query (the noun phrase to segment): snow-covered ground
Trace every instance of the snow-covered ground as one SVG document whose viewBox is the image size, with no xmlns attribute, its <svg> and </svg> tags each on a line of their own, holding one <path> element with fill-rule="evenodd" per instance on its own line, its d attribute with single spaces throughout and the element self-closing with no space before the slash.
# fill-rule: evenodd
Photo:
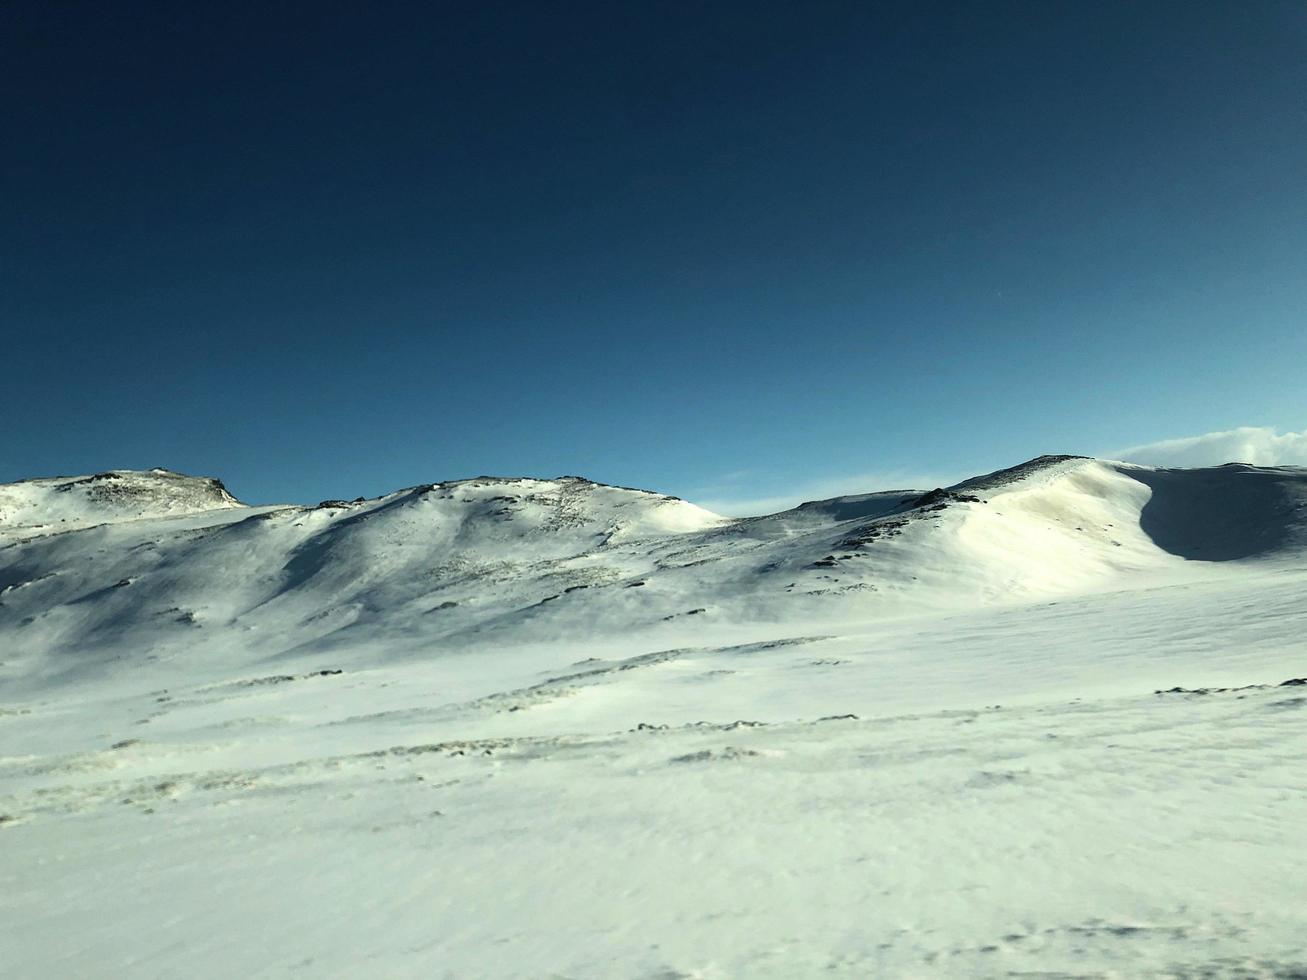
<svg viewBox="0 0 1307 980">
<path fill-rule="evenodd" d="M 1307 470 L 1237 466 L 1172 471 L 1058 456 L 933 492 L 897 491 L 822 501 L 769 517 L 730 521 L 673 498 L 579 480 L 475 479 L 314 506 L 244 507 L 213 482 L 157 470 L 0 485 L 0 975 L 7 977 L 552 977 L 1307 976 L 1307 683 L 1307 618 Z"/>
</svg>

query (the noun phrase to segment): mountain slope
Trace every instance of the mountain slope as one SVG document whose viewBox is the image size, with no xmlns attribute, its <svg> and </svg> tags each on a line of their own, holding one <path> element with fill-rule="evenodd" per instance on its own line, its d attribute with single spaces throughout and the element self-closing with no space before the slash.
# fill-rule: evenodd
<svg viewBox="0 0 1307 980">
<path fill-rule="evenodd" d="M 426 656 L 464 647 L 648 633 L 650 637 L 788 623 L 852 622 L 978 604 L 1009 603 L 1211 575 L 1213 562 L 1301 557 L 1307 540 L 1307 478 L 1301 470 L 1234 467 L 1187 471 L 1161 470 L 1068 457 L 1046 457 L 942 490 L 893 492 L 817 502 L 763 518 L 728 520 L 671 497 L 568 478 L 549 480 L 484 478 L 416 487 L 374 499 L 296 507 L 248 508 L 234 500 L 218 482 L 155 471 L 0 486 L 0 643 L 6 651 L 1 677 L 19 683 L 54 673 L 74 677 L 107 665 L 170 657 L 233 656 L 245 662 L 325 648 L 360 657 Z"/>
<path fill-rule="evenodd" d="M 1147 486 L 1152 493 L 1139 516 L 1141 530 L 1160 548 L 1186 559 L 1209 561 L 1230 561 L 1301 552 L 1307 537 L 1307 486 L 1303 469 L 1290 467 L 1255 467 L 1241 463 L 1200 470 L 1160 469 L 1123 465 L 1122 472 Z"/>
<path fill-rule="evenodd" d="M 1067 457 L 1046 457 L 943 489 L 853 495 L 747 520 L 724 520 L 673 498 L 578 480 L 479 479 L 415 487 L 374 499 L 306 506 L 240 507 L 190 478 L 121 473 L 112 481 L 43 481 L 0 488 L 16 505 L 0 525 L 0 966 L 5 976 L 612 977 L 1120 976 L 1287 977 L 1301 975 L 1307 853 L 1301 833 L 1307 742 L 1305 471 L 1234 466 L 1179 472 Z M 96 484 L 148 487 L 148 504 L 88 494 Z"/>
</svg>

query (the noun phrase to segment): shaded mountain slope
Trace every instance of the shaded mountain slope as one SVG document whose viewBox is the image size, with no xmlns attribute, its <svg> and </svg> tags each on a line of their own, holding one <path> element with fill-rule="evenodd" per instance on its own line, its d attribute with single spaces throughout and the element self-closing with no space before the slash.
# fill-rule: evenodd
<svg viewBox="0 0 1307 980">
<path fill-rule="evenodd" d="M 1256 467 L 1244 464 L 1229 464 L 1208 469 L 1196 470 L 1122 467 L 1122 472 L 1150 488 L 1152 494 L 1140 513 L 1140 527 L 1160 548 L 1186 559 L 1208 561 L 1232 561 L 1300 550 L 1307 538 L 1307 480 L 1303 469 L 1290 467 Z"/>
</svg>

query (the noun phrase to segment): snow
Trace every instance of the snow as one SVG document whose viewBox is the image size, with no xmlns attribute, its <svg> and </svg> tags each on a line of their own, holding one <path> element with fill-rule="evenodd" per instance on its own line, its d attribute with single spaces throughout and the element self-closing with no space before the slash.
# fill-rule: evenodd
<svg viewBox="0 0 1307 980">
<path fill-rule="evenodd" d="M 1051 456 L 939 492 L 899 491 L 839 498 L 760 518 L 731 521 L 670 497 L 584 481 L 478 478 L 315 507 L 245 507 L 209 481 L 158 471 L 0 485 L 0 974 L 7 976 L 769 977 L 828 976 L 1295 976 L 1307 969 L 1304 822 L 1307 687 L 1283 683 L 1307 675 L 1307 470 L 1242 466 L 1167 471 L 1106 461 Z"/>
<path fill-rule="evenodd" d="M 30 480 L 0 486 L 0 526 L 10 538 L 84 528 L 98 524 L 200 513 L 241 507 L 217 479 L 197 479 L 160 468 L 146 472 L 112 471 L 88 476 Z"/>
</svg>

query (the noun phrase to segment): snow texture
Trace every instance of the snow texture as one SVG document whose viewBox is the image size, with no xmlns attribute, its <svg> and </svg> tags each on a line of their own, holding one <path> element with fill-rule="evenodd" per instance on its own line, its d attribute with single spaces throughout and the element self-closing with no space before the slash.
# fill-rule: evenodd
<svg viewBox="0 0 1307 980">
<path fill-rule="evenodd" d="M 1074 457 L 1046 457 L 948 488 L 849 495 L 757 518 L 727 519 L 675 498 L 583 480 L 481 478 L 413 487 L 375 499 L 263 508 L 241 505 L 217 482 L 154 469 L 0 485 L 0 975 L 7 977 L 1175 977 L 1307 977 L 1307 766 L 1307 470 L 1241 465 L 1179 471 Z"/>
</svg>

